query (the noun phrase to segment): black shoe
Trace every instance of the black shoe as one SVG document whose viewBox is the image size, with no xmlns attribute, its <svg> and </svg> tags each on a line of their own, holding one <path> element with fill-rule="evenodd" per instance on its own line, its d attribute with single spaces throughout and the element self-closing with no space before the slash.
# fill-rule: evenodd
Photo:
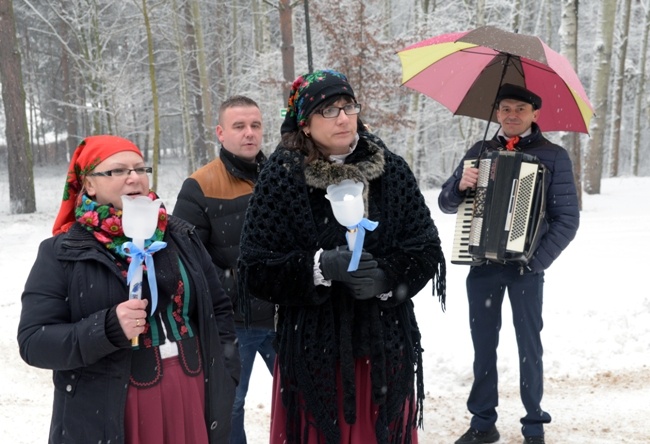
<svg viewBox="0 0 650 444">
<path fill-rule="evenodd" d="M 499 440 L 500 435 L 495 425 L 488 431 L 480 431 L 474 428 L 470 427 L 465 434 L 462 435 L 454 444 L 486 444 L 493 443 Z"/>
<path fill-rule="evenodd" d="M 545 440 L 543 435 L 541 436 L 528 436 L 524 438 L 523 444 L 545 444 Z"/>
</svg>

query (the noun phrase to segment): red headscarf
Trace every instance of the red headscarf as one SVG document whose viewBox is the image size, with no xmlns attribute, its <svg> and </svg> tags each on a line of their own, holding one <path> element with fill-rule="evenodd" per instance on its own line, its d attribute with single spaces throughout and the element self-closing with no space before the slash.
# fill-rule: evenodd
<svg viewBox="0 0 650 444">
<path fill-rule="evenodd" d="M 142 153 L 137 146 L 130 141 L 120 137 L 108 135 L 86 137 L 76 149 L 71 159 L 67 175 L 61 207 L 54 223 L 53 230 L 54 235 L 67 231 L 75 221 L 75 209 L 79 202 L 84 179 L 97 165 L 118 152 L 131 151 L 136 153 L 142 157 Z"/>
</svg>

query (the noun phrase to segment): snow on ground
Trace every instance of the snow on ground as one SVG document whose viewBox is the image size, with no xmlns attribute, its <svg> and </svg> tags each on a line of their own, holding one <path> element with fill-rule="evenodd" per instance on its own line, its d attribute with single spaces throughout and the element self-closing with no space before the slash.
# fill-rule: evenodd
<svg viewBox="0 0 650 444">
<path fill-rule="evenodd" d="M 553 444 L 646 444 L 650 443 L 650 337 L 650 294 L 645 273 L 650 271 L 650 207 L 647 196 L 650 178 L 616 178 L 602 180 L 601 195 L 584 195 L 580 229 L 575 240 L 546 274 L 543 341 L 545 349 L 545 394 L 543 406 L 554 418 L 546 430 L 547 442 Z M 0 294 L 0 308 L 6 320 L 0 324 L 0 351 L 5 361 L 0 368 L 0 433 L 3 442 L 18 444 L 43 443 L 47 441 L 52 399 L 51 372 L 26 366 L 18 354 L 16 335 L 22 289 L 41 240 L 49 236 L 62 193 L 66 166 L 36 167 L 37 213 L 25 215 L 9 215 L 9 190 L 5 165 L 0 176 L 0 274 L 4 289 Z M 468 428 L 469 418 L 465 404 L 472 380 L 472 349 L 469 331 L 464 283 L 467 267 L 448 264 L 448 309 L 443 313 L 429 286 L 415 298 L 416 311 L 423 337 L 426 397 L 425 406 L 425 427 L 418 437 L 423 444 L 450 444 Z M 518 392 L 518 361 L 509 305 L 505 302 L 499 354 L 500 398 L 498 427 L 502 435 L 500 444 L 521 443 L 519 419 L 524 414 Z M 259 359 L 253 373 L 247 404 L 247 429 L 249 444 L 267 443 L 272 379 Z M 160 169 L 158 192 L 170 211 L 186 172 L 177 162 L 165 160 Z M 449 258 L 456 216 L 442 215 L 437 208 L 437 189 L 425 192 Z"/>
</svg>

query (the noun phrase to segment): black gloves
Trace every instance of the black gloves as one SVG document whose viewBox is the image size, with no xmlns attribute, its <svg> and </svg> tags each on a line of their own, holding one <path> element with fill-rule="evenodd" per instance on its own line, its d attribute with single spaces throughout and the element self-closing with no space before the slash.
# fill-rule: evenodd
<svg viewBox="0 0 650 444">
<path fill-rule="evenodd" d="M 369 299 L 390 290 L 390 285 L 383 270 L 377 267 L 377 262 L 370 253 L 362 252 L 357 270 L 353 272 L 347 271 L 353 253 L 344 246 L 333 250 L 327 250 L 322 252 L 320 258 L 320 267 L 324 278 L 328 280 L 333 280 L 343 282 L 352 292 L 355 298 L 361 300 Z"/>
<path fill-rule="evenodd" d="M 355 278 L 349 282 L 345 282 L 345 285 L 352 290 L 355 298 L 361 300 L 366 300 L 374 297 L 380 294 L 388 292 L 390 289 L 390 285 L 383 270 L 379 268 L 374 268 L 370 269 L 362 270 L 350 273 Z"/>
<path fill-rule="evenodd" d="M 321 253 L 320 260 L 320 266 L 323 276 L 326 280 L 333 280 L 346 282 L 353 278 L 352 273 L 347 271 L 352 257 L 352 252 L 348 250 L 345 246 L 332 250 L 326 250 Z M 376 268 L 377 264 L 370 253 L 362 252 L 361 255 L 359 265 L 357 270 Z"/>
</svg>

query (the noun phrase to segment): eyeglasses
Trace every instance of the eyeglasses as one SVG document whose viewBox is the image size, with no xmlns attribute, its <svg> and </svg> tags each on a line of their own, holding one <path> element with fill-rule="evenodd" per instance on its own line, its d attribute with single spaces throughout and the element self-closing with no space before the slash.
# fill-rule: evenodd
<svg viewBox="0 0 650 444">
<path fill-rule="evenodd" d="M 116 177 L 128 176 L 131 172 L 135 172 L 139 176 L 152 173 L 153 167 L 138 167 L 133 169 L 125 168 L 118 168 L 101 172 L 94 172 L 88 175 L 91 176 Z"/>
<path fill-rule="evenodd" d="M 357 103 L 349 103 L 342 107 L 331 106 L 318 110 L 317 113 L 321 114 L 325 118 L 336 118 L 340 115 L 340 111 L 343 110 L 346 115 L 355 115 L 360 113 L 361 109 L 361 104 Z"/>
</svg>

